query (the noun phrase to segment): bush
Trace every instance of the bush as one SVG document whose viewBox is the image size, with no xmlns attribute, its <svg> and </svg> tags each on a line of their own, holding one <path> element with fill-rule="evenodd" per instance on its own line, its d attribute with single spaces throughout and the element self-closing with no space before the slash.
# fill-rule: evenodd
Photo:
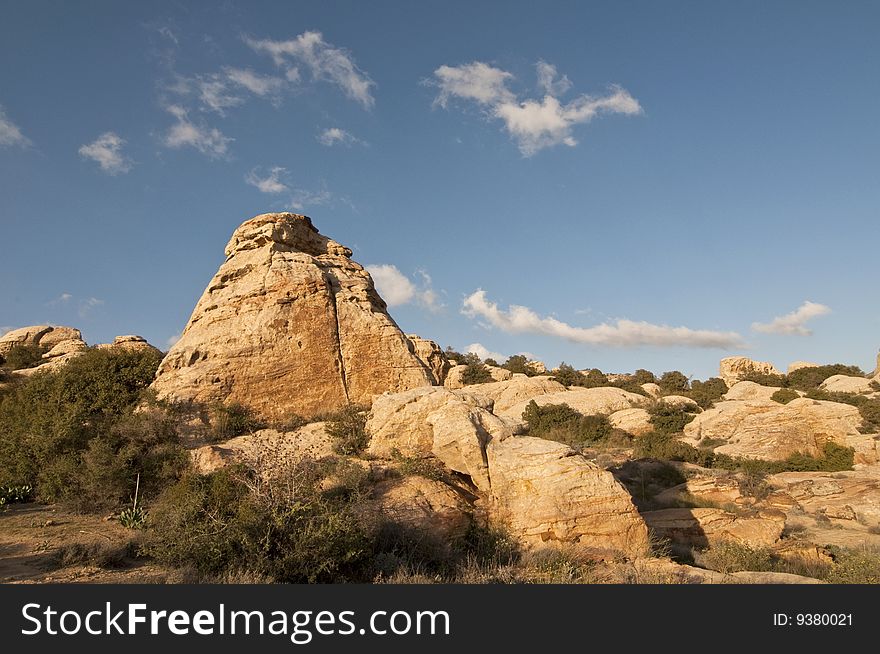
<svg viewBox="0 0 880 654">
<path fill-rule="evenodd" d="M 748 381 L 756 383 L 763 386 L 772 387 L 788 387 L 788 382 L 785 375 L 762 373 L 753 372 L 745 375 L 739 381 Z"/>
<path fill-rule="evenodd" d="M 682 432 L 683 428 L 695 418 L 695 415 L 691 414 L 684 408 L 673 406 L 664 402 L 658 402 L 649 408 L 650 417 L 650 421 L 656 431 L 668 434 L 674 434 Z"/>
<path fill-rule="evenodd" d="M 605 416 L 597 415 L 585 416 L 565 404 L 551 404 L 540 406 L 533 400 L 530 401 L 522 415 L 529 428 L 529 435 L 565 443 L 575 447 L 598 442 L 610 436 L 614 430 Z"/>
<path fill-rule="evenodd" d="M 787 388 L 781 388 L 772 394 L 770 399 L 782 404 L 786 404 L 791 401 L 800 397 L 799 393 L 794 390 Z"/>
<path fill-rule="evenodd" d="M 861 416 L 865 424 L 865 431 L 880 431 L 880 398 L 866 398 L 858 406 Z"/>
<path fill-rule="evenodd" d="M 730 573 L 744 571 L 771 571 L 775 569 L 776 561 L 772 548 L 756 547 L 731 541 L 722 541 L 699 555 L 699 563 L 707 568 L 724 573 Z"/>
<path fill-rule="evenodd" d="M 695 380 L 691 383 L 691 387 L 690 392 L 686 394 L 695 401 L 701 408 L 706 409 L 710 408 L 716 400 L 720 399 L 728 390 L 726 383 L 721 378 L 713 377 L 705 381 Z"/>
<path fill-rule="evenodd" d="M 814 367 L 809 367 L 801 368 L 791 372 L 786 376 L 787 386 L 793 388 L 806 391 L 818 388 L 821 383 L 826 379 L 834 375 L 864 376 L 864 372 L 856 366 L 852 366 L 841 364 L 833 364 Z"/>
<path fill-rule="evenodd" d="M 478 360 L 465 363 L 466 367 L 461 376 L 461 380 L 462 384 L 467 385 L 486 383 L 494 381 L 494 380 L 487 366 Z"/>
<path fill-rule="evenodd" d="M 654 431 L 637 438 L 634 454 L 637 458 L 651 458 L 661 460 L 688 462 L 710 468 L 714 457 L 711 452 L 700 450 L 686 443 L 680 441 L 668 432 Z"/>
<path fill-rule="evenodd" d="M 325 429 L 333 441 L 333 448 L 336 453 L 346 455 L 356 455 L 364 451 L 369 444 L 370 437 L 366 430 L 367 415 L 364 408 L 356 405 L 351 404 L 327 418 Z"/>
<path fill-rule="evenodd" d="M 43 363 L 42 355 L 48 351 L 48 348 L 35 345 L 16 345 L 9 350 L 3 357 L 3 366 L 9 370 L 17 370 L 31 368 Z"/>
<path fill-rule="evenodd" d="M 218 402 L 210 406 L 210 416 L 209 421 L 212 427 L 212 439 L 216 441 L 223 441 L 262 429 L 266 426 L 262 421 L 255 417 L 251 409 L 239 403 L 225 404 Z"/>
<path fill-rule="evenodd" d="M 647 370 L 643 369 L 639 369 L 634 372 L 631 378 L 633 382 L 639 385 L 647 383 L 656 383 L 656 379 L 655 375 L 651 372 Z"/>
<path fill-rule="evenodd" d="M 562 362 L 553 374 L 552 379 L 567 387 L 577 386 L 582 387 L 586 386 L 587 382 L 586 378 L 583 374 L 564 362 Z"/>
<path fill-rule="evenodd" d="M 689 378 L 679 371 L 670 371 L 663 373 L 657 383 L 665 394 L 676 394 L 688 391 L 690 387 Z"/>
<path fill-rule="evenodd" d="M 537 374 L 535 370 L 530 366 L 528 365 L 529 361 L 527 357 L 523 355 L 514 355 L 509 357 L 501 367 L 506 369 L 514 373 L 524 374 L 531 377 Z"/>
<path fill-rule="evenodd" d="M 125 437 L 113 434 L 114 426 L 125 416 L 130 415 L 153 378 L 161 357 L 161 353 L 150 351 L 93 350 L 84 353 L 56 371 L 40 373 L 18 383 L 0 398 L 0 485 L 33 485 L 38 498 L 45 500 L 69 499 L 80 504 L 78 497 L 82 492 L 83 476 L 92 470 L 117 484 L 121 473 L 115 463 L 105 471 L 101 468 L 120 454 Z M 129 469 L 124 475 L 132 483 L 144 456 L 129 456 L 127 450 L 117 463 Z M 88 451 L 95 465 L 83 458 Z M 177 450 L 166 452 L 176 460 Z M 128 498 L 130 491 L 121 495 Z"/>
</svg>

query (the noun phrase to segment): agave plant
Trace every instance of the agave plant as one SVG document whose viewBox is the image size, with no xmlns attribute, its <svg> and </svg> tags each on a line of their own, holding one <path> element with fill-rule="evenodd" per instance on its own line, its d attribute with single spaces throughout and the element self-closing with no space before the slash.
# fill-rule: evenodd
<svg viewBox="0 0 880 654">
<path fill-rule="evenodd" d="M 138 499 L 140 475 L 138 472 L 136 483 L 136 487 L 132 506 L 121 511 L 119 517 L 119 521 L 122 526 L 132 529 L 139 529 L 144 527 L 147 515 L 146 511 L 138 504 Z"/>
</svg>

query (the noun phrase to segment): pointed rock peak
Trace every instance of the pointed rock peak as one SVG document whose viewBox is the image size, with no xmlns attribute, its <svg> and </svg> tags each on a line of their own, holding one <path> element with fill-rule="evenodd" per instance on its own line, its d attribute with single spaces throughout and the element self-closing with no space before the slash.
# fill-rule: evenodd
<svg viewBox="0 0 880 654">
<path fill-rule="evenodd" d="M 269 246 L 280 251 L 297 251 L 314 256 L 328 255 L 350 257 L 352 253 L 350 249 L 320 234 L 308 216 L 286 212 L 261 214 L 241 224 L 233 234 L 225 249 L 227 259 L 238 252 Z"/>
</svg>

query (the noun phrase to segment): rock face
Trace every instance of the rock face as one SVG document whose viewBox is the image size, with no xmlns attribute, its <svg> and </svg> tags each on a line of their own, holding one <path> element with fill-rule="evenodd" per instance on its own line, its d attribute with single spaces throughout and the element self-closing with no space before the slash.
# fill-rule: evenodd
<svg viewBox="0 0 880 654">
<path fill-rule="evenodd" d="M 444 382 L 444 386 L 451 389 L 457 389 L 466 387 L 462 380 L 462 376 L 469 366 L 464 365 L 456 365 L 449 370 Z M 499 367 L 491 366 L 486 366 L 493 380 L 497 382 L 511 379 L 514 374 L 510 371 Z M 479 384 L 474 384 L 469 387 L 474 388 L 480 386 Z"/>
<path fill-rule="evenodd" d="M 819 364 L 811 362 L 803 361 L 795 361 L 790 364 L 787 369 L 787 374 L 803 368 L 819 367 Z"/>
<path fill-rule="evenodd" d="M 729 388 L 746 376 L 753 373 L 766 374 L 772 374 L 776 375 L 781 374 L 771 363 L 755 361 L 746 357 L 738 356 L 724 358 L 720 361 L 719 370 L 719 377 L 726 383 Z"/>
<path fill-rule="evenodd" d="M 772 460 L 784 459 L 796 452 L 803 452 L 816 456 L 820 455 L 826 442 L 830 441 L 851 447 L 855 442 L 871 438 L 858 432 L 863 421 L 857 407 L 839 403 L 800 398 L 783 405 L 770 401 L 725 401 L 716 403 L 713 408 L 703 412 L 684 428 L 685 438 L 695 444 L 702 438 L 724 439 L 727 443 L 714 449 L 717 453 Z"/>
<path fill-rule="evenodd" d="M 726 400 L 756 400 L 770 402 L 773 394 L 782 389 L 779 387 L 771 387 L 763 386 L 754 382 L 746 381 L 735 383 L 723 397 Z"/>
<path fill-rule="evenodd" d="M 628 493 L 611 474 L 588 461 L 563 444 L 532 437 L 514 437 L 501 442 L 491 442 L 487 448 L 490 475 L 493 519 L 504 524 L 528 544 L 537 546 L 557 542 L 578 544 L 593 548 L 607 548 L 635 555 L 644 553 L 648 545 L 647 527 L 635 508 Z"/>
<path fill-rule="evenodd" d="M 785 525 L 785 514 L 776 510 L 764 510 L 752 516 L 740 516 L 721 509 L 711 508 L 671 508 L 643 513 L 644 520 L 657 536 L 667 538 L 675 543 L 692 547 L 705 547 L 714 545 L 724 541 L 732 541 L 755 546 L 771 546 L 779 540 Z"/>
<path fill-rule="evenodd" d="M 871 380 L 867 378 L 843 375 L 834 375 L 821 382 L 820 389 L 831 392 L 866 394 L 874 391 L 871 385 Z"/>
<path fill-rule="evenodd" d="M 368 404 L 376 394 L 433 385 L 434 375 L 414 352 L 414 347 L 387 313 L 366 269 L 350 259 L 351 250 L 318 233 L 308 217 L 290 213 L 262 214 L 240 225 L 225 248 L 226 259 L 205 290 L 179 340 L 163 359 L 153 386 L 160 397 L 181 400 L 236 402 L 249 406 L 259 416 L 272 419 L 292 413 L 311 416 L 339 408 L 351 402 Z"/>
<path fill-rule="evenodd" d="M 17 346 L 36 346 L 52 348 L 62 342 L 71 340 L 82 341 L 82 336 L 79 330 L 71 327 L 61 326 L 40 325 L 36 326 L 30 326 L 12 330 L 0 337 L 0 356 Z"/>
<path fill-rule="evenodd" d="M 143 337 L 136 335 L 123 335 L 115 337 L 113 342 L 108 344 L 99 344 L 94 347 L 101 349 L 110 349 L 136 351 L 141 350 L 149 350 L 159 352 L 159 350 L 147 342 Z"/>
<path fill-rule="evenodd" d="M 434 383 L 438 385 L 442 385 L 451 367 L 450 363 L 443 351 L 437 343 L 414 334 L 407 334 L 406 336 L 413 345 L 415 354 L 431 372 L 434 377 Z"/>
</svg>

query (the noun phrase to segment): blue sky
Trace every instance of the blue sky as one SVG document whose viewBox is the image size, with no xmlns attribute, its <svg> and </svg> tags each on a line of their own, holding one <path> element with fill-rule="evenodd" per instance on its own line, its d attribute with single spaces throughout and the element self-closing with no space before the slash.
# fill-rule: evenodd
<svg viewBox="0 0 880 654">
<path fill-rule="evenodd" d="M 289 209 L 310 215 L 320 231 L 353 248 L 355 260 L 370 267 L 400 327 L 462 350 L 474 343 L 504 355 L 525 351 L 545 360 L 613 371 L 678 369 L 701 378 L 715 374 L 719 358 L 740 353 L 784 367 L 793 360 L 840 361 L 872 369 L 880 337 L 876 282 L 880 180 L 879 4 L 866 2 L 558 2 L 536 3 L 376 2 L 71 3 L 0 2 L 0 329 L 45 322 L 78 326 L 91 344 L 134 332 L 164 348 L 181 328 L 223 257 L 223 247 L 237 224 L 259 213 Z"/>
</svg>

